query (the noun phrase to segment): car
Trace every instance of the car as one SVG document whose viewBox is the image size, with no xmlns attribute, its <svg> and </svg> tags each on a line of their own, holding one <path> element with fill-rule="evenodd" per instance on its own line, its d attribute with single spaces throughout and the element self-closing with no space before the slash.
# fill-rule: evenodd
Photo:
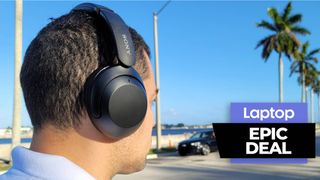
<svg viewBox="0 0 320 180">
<path fill-rule="evenodd" d="M 208 155 L 211 152 L 217 151 L 218 149 L 217 147 L 215 135 L 213 131 L 200 131 L 202 132 L 198 132 L 192 135 L 190 138 L 180 142 L 177 147 L 179 155 L 182 156 L 194 154 Z"/>
</svg>

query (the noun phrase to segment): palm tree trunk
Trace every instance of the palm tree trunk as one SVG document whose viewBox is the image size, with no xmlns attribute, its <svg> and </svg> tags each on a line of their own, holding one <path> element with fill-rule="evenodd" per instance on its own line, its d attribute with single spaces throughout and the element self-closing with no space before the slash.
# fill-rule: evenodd
<svg viewBox="0 0 320 180">
<path fill-rule="evenodd" d="M 310 100 L 309 97 L 310 97 L 307 85 L 305 88 L 306 100 L 307 106 L 308 118 L 308 122 L 310 122 L 310 117 L 311 119 L 310 112 L 310 103 L 309 105 Z"/>
<path fill-rule="evenodd" d="M 302 102 L 306 102 L 305 87 L 305 74 L 303 73 L 301 73 L 302 81 L 302 87 L 301 91 L 302 95 L 301 96 L 301 100 Z"/>
<path fill-rule="evenodd" d="M 312 87 L 310 90 L 310 95 L 311 93 L 310 97 L 311 111 L 310 109 L 311 113 L 310 111 L 311 115 L 311 123 L 315 122 L 314 121 L 314 106 L 313 102 L 314 92 Z"/>
<path fill-rule="evenodd" d="M 283 66 L 282 53 L 279 53 L 279 101 L 280 103 L 283 102 Z"/>
<path fill-rule="evenodd" d="M 318 99 L 318 116 L 317 117 L 319 123 L 320 121 L 320 93 L 319 92 L 317 93 Z"/>
<path fill-rule="evenodd" d="M 309 101 L 308 96 L 309 98 L 308 92 L 308 88 L 309 87 L 305 86 L 305 91 L 304 89 L 305 93 L 305 101 L 306 99 L 305 103 L 307 104 L 307 111 L 308 117 L 307 121 L 309 122 L 310 116 L 310 107 L 308 103 Z"/>
<path fill-rule="evenodd" d="M 308 103 L 309 102 L 308 99 L 308 90 L 307 86 L 304 87 L 305 95 L 305 102 Z"/>
<path fill-rule="evenodd" d="M 13 114 L 12 143 L 12 148 L 20 144 L 21 132 L 21 89 L 20 85 L 19 76 L 21 65 L 22 43 L 22 0 L 16 0 L 15 9 L 15 62 L 14 83 L 14 101 Z"/>
</svg>

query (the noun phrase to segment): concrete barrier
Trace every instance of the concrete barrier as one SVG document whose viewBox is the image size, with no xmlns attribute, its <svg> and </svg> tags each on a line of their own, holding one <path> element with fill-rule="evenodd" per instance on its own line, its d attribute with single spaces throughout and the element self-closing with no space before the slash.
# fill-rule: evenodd
<svg viewBox="0 0 320 180">
<path fill-rule="evenodd" d="M 177 147 L 178 143 L 184 140 L 189 138 L 192 134 L 190 133 L 184 133 L 186 134 L 174 135 L 168 135 L 162 136 L 161 141 L 161 147 L 166 148 L 173 148 Z M 150 147 L 155 148 L 156 148 L 156 136 L 153 136 L 152 139 L 152 146 Z"/>
<path fill-rule="evenodd" d="M 0 144 L 0 158 L 7 159 L 9 160 L 11 157 L 11 144 Z M 27 148 L 29 148 L 30 144 L 31 143 L 24 143 L 20 145 Z"/>
</svg>

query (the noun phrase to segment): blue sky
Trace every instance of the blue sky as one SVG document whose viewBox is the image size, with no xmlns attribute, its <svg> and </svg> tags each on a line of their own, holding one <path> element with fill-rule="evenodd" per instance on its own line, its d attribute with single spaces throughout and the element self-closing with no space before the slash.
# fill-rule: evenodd
<svg viewBox="0 0 320 180">
<path fill-rule="evenodd" d="M 255 49 L 257 41 L 268 35 L 268 31 L 256 28 L 256 23 L 263 19 L 270 20 L 266 13 L 268 7 L 284 8 L 286 2 L 189 2 L 179 2 L 173 1 L 161 14 L 158 19 L 161 87 L 161 103 L 162 123 L 206 124 L 214 122 L 224 122 L 229 121 L 230 102 L 276 102 L 278 97 L 277 55 L 273 53 L 266 64 L 261 58 L 261 49 Z M 14 1 L 0 1 L 0 8 L 0 127 L 11 126 L 13 101 L 14 41 Z M 23 7 L 23 54 L 31 41 L 43 26 L 50 22 L 49 17 L 56 18 L 70 11 L 80 1 L 25 1 Z M 163 5 L 165 1 L 147 2 L 140 1 L 136 2 L 104 2 L 100 1 L 99 4 L 107 6 L 121 15 L 127 24 L 135 28 L 145 39 L 152 51 L 152 61 L 154 61 L 153 50 L 153 21 L 152 12 L 158 9 Z M 320 47 L 320 2 L 293 2 L 293 12 L 303 13 L 303 21 L 301 25 L 306 27 L 313 33 L 310 37 L 299 37 L 303 42 L 309 39 L 312 49 Z M 297 76 L 289 77 L 290 62 L 284 58 L 284 102 L 300 102 L 300 88 L 297 83 Z M 30 121 L 23 102 L 22 125 L 30 125 Z"/>
</svg>

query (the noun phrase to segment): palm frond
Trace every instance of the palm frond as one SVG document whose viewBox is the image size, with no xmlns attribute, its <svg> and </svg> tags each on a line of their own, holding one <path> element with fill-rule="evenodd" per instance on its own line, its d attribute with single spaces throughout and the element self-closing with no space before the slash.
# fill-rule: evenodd
<svg viewBox="0 0 320 180">
<path fill-rule="evenodd" d="M 298 39 L 294 36 L 294 34 L 283 32 L 282 33 L 278 35 L 279 41 L 279 43 L 281 47 L 281 51 L 285 53 L 289 60 L 291 60 L 291 56 L 294 56 L 294 54 L 297 50 L 300 45 L 300 43 Z"/>
<path fill-rule="evenodd" d="M 302 15 L 300 14 L 296 14 L 294 15 L 290 17 L 288 18 L 290 19 L 285 20 L 290 24 L 295 24 L 299 22 L 301 22 L 302 18 Z"/>
<path fill-rule="evenodd" d="M 258 42 L 255 48 L 256 49 L 261 46 L 264 45 L 266 45 L 268 40 L 269 42 L 272 38 L 273 37 L 276 35 L 270 35 L 264 38 Z"/>
<path fill-rule="evenodd" d="M 268 29 L 272 31 L 275 31 L 276 33 L 277 29 L 273 24 L 272 24 L 266 21 L 263 20 L 259 23 L 257 23 L 257 27 L 262 27 Z"/>
<path fill-rule="evenodd" d="M 291 32 L 303 35 L 307 35 L 311 34 L 311 32 L 305 28 L 299 26 L 295 26 L 291 28 Z"/>
<path fill-rule="evenodd" d="M 268 14 L 276 24 L 280 23 L 281 19 L 281 17 L 276 9 L 272 7 L 273 8 L 269 8 L 267 9 L 268 13 Z"/>
<path fill-rule="evenodd" d="M 307 57 L 307 60 L 313 61 L 314 63 L 318 63 L 318 58 L 314 57 Z"/>
<path fill-rule="evenodd" d="M 299 52 L 298 49 L 295 49 L 295 50 L 292 55 L 293 55 L 294 59 L 298 61 L 301 61 L 301 57 Z"/>
<path fill-rule="evenodd" d="M 304 56 L 307 52 L 308 47 L 309 49 L 309 42 L 308 41 L 306 42 L 302 45 L 302 50 L 301 52 Z"/>
<path fill-rule="evenodd" d="M 290 13 L 292 9 L 292 5 L 291 2 L 289 2 L 284 10 L 282 17 L 282 19 L 287 20 Z"/>
<path fill-rule="evenodd" d="M 318 79 L 315 84 L 315 88 L 314 89 L 315 92 L 319 97 L 320 93 L 320 80 Z"/>
<path fill-rule="evenodd" d="M 320 53 L 320 48 L 316 49 L 312 51 L 309 53 L 308 53 L 307 57 L 310 57 L 318 53 Z"/>
<path fill-rule="evenodd" d="M 292 42 L 295 48 L 296 48 L 300 47 L 300 43 L 301 44 L 299 40 L 294 34 L 290 33 L 286 35 L 288 35 L 288 40 Z"/>
<path fill-rule="evenodd" d="M 263 48 L 262 53 L 262 57 L 266 62 L 269 57 L 271 53 L 274 48 L 274 40 L 271 38 L 267 40 Z"/>
<path fill-rule="evenodd" d="M 316 69 L 316 67 L 311 63 L 307 61 L 304 61 L 305 66 L 307 70 L 310 69 Z"/>
<path fill-rule="evenodd" d="M 268 46 L 264 46 L 262 52 L 262 57 L 266 62 L 269 57 L 271 53 L 271 51 L 269 51 L 269 47 Z"/>
<path fill-rule="evenodd" d="M 310 85 L 313 89 L 315 85 L 315 84 L 318 79 L 319 73 L 314 66 L 311 66 L 311 67 L 307 72 L 305 77 L 306 81 L 305 80 L 306 84 L 306 85 Z"/>
<path fill-rule="evenodd" d="M 299 63 L 296 61 L 295 61 L 291 64 L 290 69 L 290 78 L 294 72 L 300 72 L 296 70 L 299 68 Z"/>
</svg>

